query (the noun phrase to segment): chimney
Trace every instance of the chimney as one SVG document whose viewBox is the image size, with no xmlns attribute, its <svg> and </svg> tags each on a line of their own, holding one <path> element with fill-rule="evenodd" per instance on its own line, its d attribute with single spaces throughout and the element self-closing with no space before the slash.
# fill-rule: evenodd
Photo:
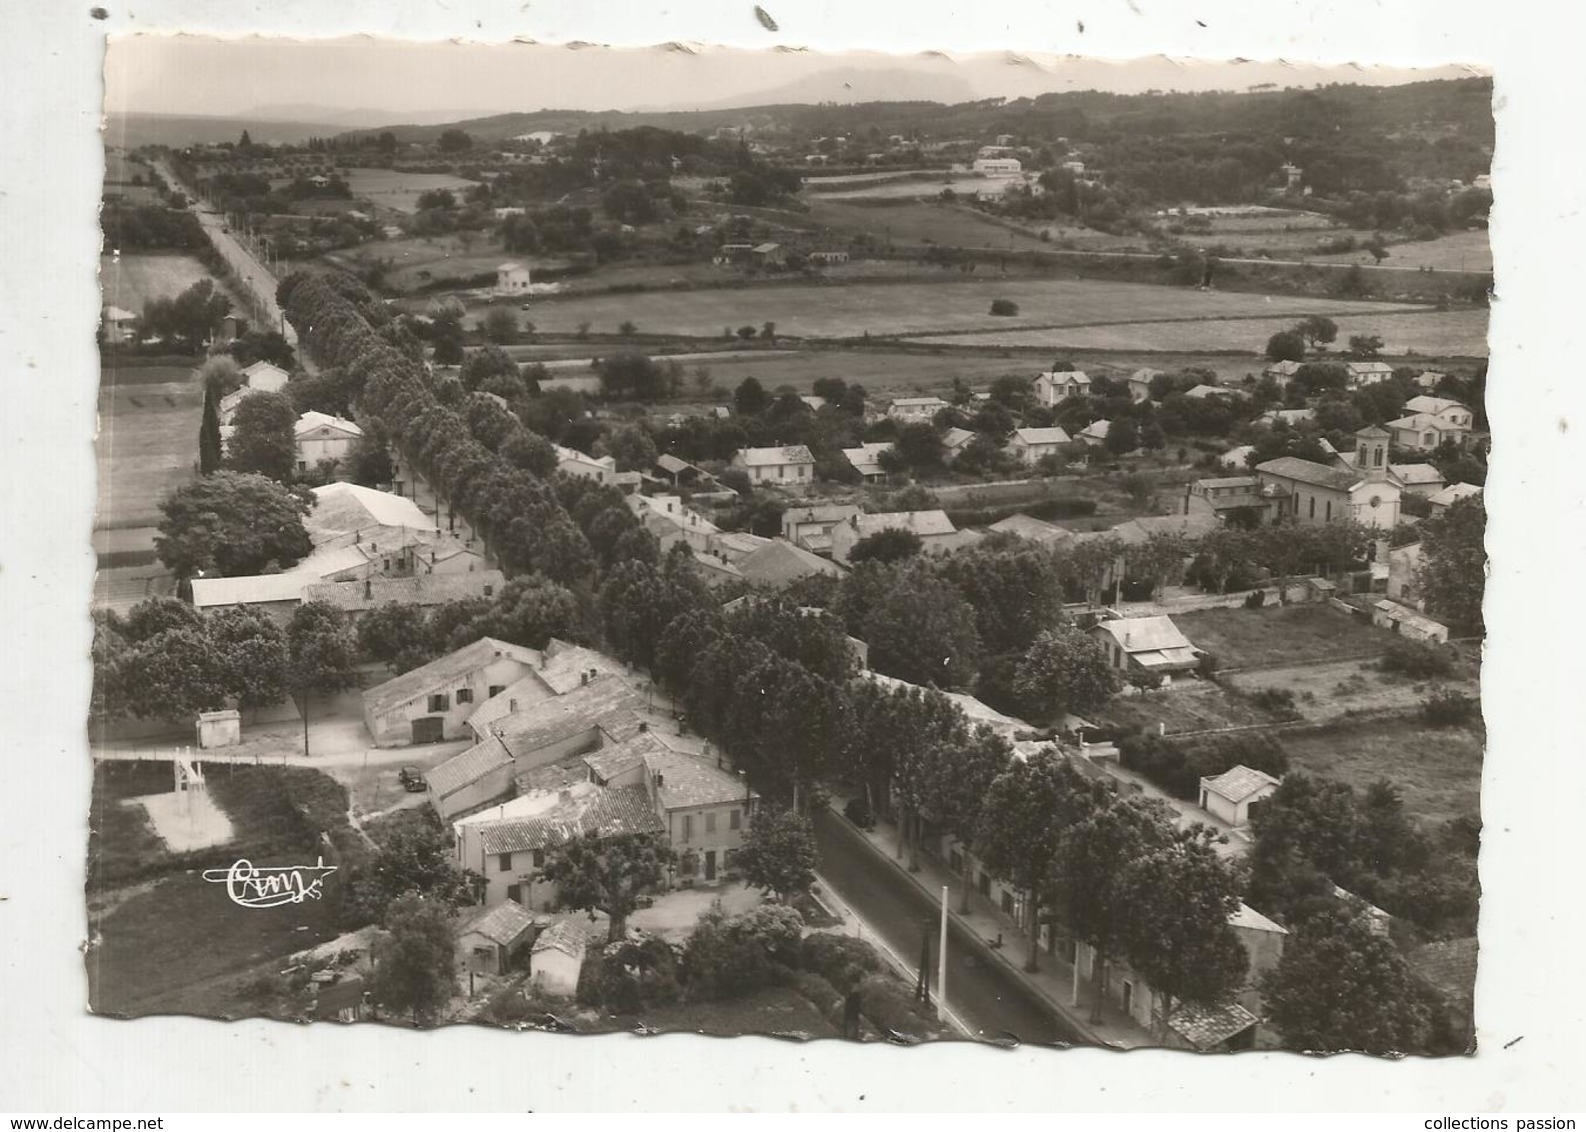
<svg viewBox="0 0 1586 1132">
<path fill-rule="evenodd" d="M 654 779 L 656 788 L 661 789 L 664 785 L 664 775 L 658 772 L 657 772 Z"/>
</svg>

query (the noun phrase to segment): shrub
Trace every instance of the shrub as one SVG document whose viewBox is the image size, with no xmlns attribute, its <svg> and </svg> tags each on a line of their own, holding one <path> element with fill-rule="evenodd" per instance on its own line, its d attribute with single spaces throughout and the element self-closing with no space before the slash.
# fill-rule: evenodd
<svg viewBox="0 0 1586 1132">
<path fill-rule="evenodd" d="M 1432 692 L 1421 704 L 1422 716 L 1428 724 L 1437 727 L 1463 726 L 1474 720 L 1478 714 L 1479 704 L 1476 699 L 1451 689 L 1440 689 Z"/>
<path fill-rule="evenodd" d="M 846 803 L 843 810 L 844 816 L 857 827 L 868 830 L 874 828 L 874 817 L 866 800 L 862 797 L 855 797 Z"/>
<path fill-rule="evenodd" d="M 1136 771 L 1175 797 L 1186 801 L 1198 798 L 1200 778 L 1219 775 L 1239 764 L 1282 778 L 1288 769 L 1287 755 L 1275 739 L 1257 733 L 1241 733 L 1217 737 L 1189 745 L 1182 745 L 1157 735 L 1143 733 L 1125 737 L 1118 743 L 1121 762 L 1126 768 Z"/>
<path fill-rule="evenodd" d="M 775 983 L 787 969 L 796 969 L 800 959 L 799 944 L 803 923 L 795 909 L 780 905 L 766 905 L 730 919 L 717 906 L 703 916 L 690 937 L 683 956 L 683 973 L 690 997 L 705 998 L 733 997 Z"/>
<path fill-rule="evenodd" d="M 1390 643 L 1380 663 L 1382 671 L 1401 674 L 1414 679 L 1425 679 L 1450 675 L 1454 669 L 1453 657 L 1446 648 L 1430 643 L 1400 638 Z"/>
<path fill-rule="evenodd" d="M 807 971 L 821 976 L 840 992 L 845 994 L 869 976 L 883 970 L 883 963 L 871 944 L 849 936 L 815 933 L 802 940 L 800 952 L 802 966 Z"/>
<path fill-rule="evenodd" d="M 1286 719 L 1300 718 L 1293 689 L 1273 687 L 1267 687 L 1253 693 L 1250 698 L 1252 704 L 1258 708 L 1271 714 Z"/>
<path fill-rule="evenodd" d="M 834 1027 L 841 1030 L 844 1012 L 844 995 L 827 980 L 818 974 L 808 971 L 793 971 L 788 973 L 789 985 L 810 1002 Z"/>
<path fill-rule="evenodd" d="M 994 316 L 1010 317 L 1019 315 L 1019 306 L 1016 302 L 1006 299 L 994 299 L 991 304 L 989 313 Z"/>
<path fill-rule="evenodd" d="M 1215 654 L 1208 652 L 1203 652 L 1198 659 L 1196 669 L 1197 675 L 1204 679 L 1211 679 L 1218 669 L 1219 663 Z"/>
<path fill-rule="evenodd" d="M 935 1036 L 940 1032 L 937 1022 L 924 1005 L 902 990 L 889 974 L 876 974 L 865 979 L 857 988 L 861 995 L 861 1014 L 884 1033 L 889 1031 L 917 1037 Z"/>
<path fill-rule="evenodd" d="M 1264 590 L 1253 590 L 1245 599 L 1243 603 L 1244 608 L 1249 609 L 1259 609 L 1264 606 L 1266 594 Z"/>
</svg>

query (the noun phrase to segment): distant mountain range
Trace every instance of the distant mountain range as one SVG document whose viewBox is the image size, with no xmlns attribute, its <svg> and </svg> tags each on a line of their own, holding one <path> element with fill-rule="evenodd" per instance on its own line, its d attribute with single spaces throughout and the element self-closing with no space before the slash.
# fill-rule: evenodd
<svg viewBox="0 0 1586 1132">
<path fill-rule="evenodd" d="M 935 102 L 949 105 L 973 101 L 977 98 L 975 87 L 963 76 L 902 69 L 876 70 L 844 67 L 827 70 L 770 89 L 708 102 L 649 108 L 637 112 L 648 112 L 737 109 L 796 104 L 887 102 Z"/>
<path fill-rule="evenodd" d="M 262 121 L 298 123 L 326 123 L 344 130 L 371 129 L 399 123 L 424 126 L 449 123 L 488 116 L 493 111 L 478 109 L 442 109 L 406 111 L 337 107 L 305 103 L 288 103 L 256 107 L 238 116 Z"/>
</svg>

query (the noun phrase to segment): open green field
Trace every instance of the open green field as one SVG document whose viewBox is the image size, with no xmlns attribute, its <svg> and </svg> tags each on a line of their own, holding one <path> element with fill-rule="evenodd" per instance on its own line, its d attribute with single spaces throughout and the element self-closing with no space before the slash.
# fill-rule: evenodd
<svg viewBox="0 0 1586 1132">
<path fill-rule="evenodd" d="M 137 382 L 120 383 L 113 368 L 102 372 L 99 399 L 100 430 L 96 445 L 99 495 L 96 529 L 150 528 L 159 522 L 158 504 L 163 495 L 192 477 L 203 407 L 203 391 L 192 370 L 162 366 L 164 381 L 148 382 L 152 366 L 127 371 Z"/>
<path fill-rule="evenodd" d="M 366 199 L 375 205 L 406 213 L 417 212 L 417 199 L 423 192 L 439 189 L 448 189 L 459 195 L 477 183 L 448 174 L 436 174 L 372 168 L 355 168 L 340 171 L 354 197 Z"/>
<path fill-rule="evenodd" d="M 896 178 L 859 183 L 847 178 L 828 183 L 832 191 L 819 191 L 819 198 L 826 200 L 906 200 L 935 197 L 948 188 L 961 195 L 999 196 L 1012 186 L 1024 184 L 1023 176 L 981 176 L 972 174 L 943 172 L 934 176 L 911 179 Z"/>
<path fill-rule="evenodd" d="M 1173 621 L 1196 646 L 1214 654 L 1221 669 L 1275 667 L 1385 649 L 1396 637 L 1391 633 L 1322 603 L 1285 606 L 1269 606 L 1259 609 L 1210 609 L 1175 615 Z"/>
<path fill-rule="evenodd" d="M 100 257 L 100 277 L 104 304 L 117 306 L 134 313 L 141 313 L 149 300 L 157 298 L 173 298 L 198 281 L 211 277 L 203 265 L 195 258 L 179 255 L 141 254 L 125 254 L 120 256 L 106 255 Z"/>
<path fill-rule="evenodd" d="M 1097 723 L 1107 723 L 1123 727 L 1139 727 L 1154 733 L 1160 724 L 1170 734 L 1273 722 L 1271 716 L 1233 696 L 1212 681 L 1176 680 L 1171 688 L 1138 696 L 1119 696 L 1112 699 L 1097 718 Z"/>
<path fill-rule="evenodd" d="M 1191 321 L 1150 321 L 981 332 L 965 335 L 930 335 L 913 339 L 923 343 L 1092 350 L 1241 351 L 1260 356 L 1271 334 L 1291 328 L 1295 318 L 1225 317 Z M 1362 315 L 1339 311 L 1317 311 L 1336 319 L 1340 344 L 1353 335 L 1378 335 L 1384 339 L 1383 353 L 1389 356 L 1428 355 L 1475 358 L 1487 356 L 1488 311 L 1484 308 L 1439 312 L 1424 309 L 1395 312 L 1391 309 Z"/>
<path fill-rule="evenodd" d="M 402 292 L 413 291 L 435 280 L 453 279 L 460 280 L 487 273 L 493 274 L 497 266 L 504 261 L 523 262 L 533 271 L 551 266 L 562 266 L 562 262 L 537 257 L 516 255 L 505 251 L 499 239 L 492 234 L 467 232 L 389 240 L 378 240 L 363 244 L 353 252 L 338 257 L 365 264 L 381 261 L 389 263 L 389 272 L 382 284 L 386 290 Z"/>
<path fill-rule="evenodd" d="M 793 286 L 700 292 L 578 296 L 536 304 L 533 319 L 542 331 L 570 333 L 586 320 L 598 332 L 614 331 L 625 319 L 635 323 L 640 333 L 720 337 L 724 328 L 774 321 L 780 334 L 804 337 L 848 337 L 940 334 L 944 332 L 1049 326 L 1057 323 L 1079 327 L 1122 320 L 1223 319 L 1326 314 L 1334 317 L 1380 311 L 1381 305 L 1337 300 L 1210 291 L 1116 282 L 1027 278 L 924 283 Z M 1020 315 L 1003 319 L 989 314 L 991 301 L 1009 298 L 1020 305 Z M 1403 305 L 1389 309 L 1422 309 Z"/>
<path fill-rule="evenodd" d="M 907 245 L 934 244 L 939 246 L 978 249 L 990 248 L 1019 251 L 1051 251 L 1066 239 L 1082 250 L 1112 250 L 1125 247 L 1142 247 L 1144 242 L 1137 237 L 1123 238 L 1080 228 L 1052 225 L 1031 225 L 1028 233 L 1015 231 L 986 218 L 967 207 L 937 202 L 902 200 L 882 206 L 857 204 L 828 197 L 810 197 L 810 217 L 815 223 L 845 235 L 865 232 L 881 241 Z M 1037 233 L 1042 226 L 1051 228 L 1053 243 L 1040 240 Z"/>
<path fill-rule="evenodd" d="M 1315 729 L 1295 729 L 1280 734 L 1292 768 L 1349 782 L 1359 790 L 1378 779 L 1386 779 L 1401 788 L 1408 812 L 1424 821 L 1439 822 L 1456 817 L 1479 817 L 1483 743 L 1477 733 L 1461 728 L 1438 729 L 1427 727 L 1416 718 L 1378 719 L 1341 723 Z"/>
<path fill-rule="evenodd" d="M 1475 231 L 1459 231 L 1430 240 L 1392 244 L 1389 249 L 1390 255 L 1382 265 L 1409 269 L 1429 268 L 1438 271 L 1488 272 L 1494 269 L 1489 231 L 1483 229 Z M 1369 253 L 1358 251 L 1334 255 L 1310 257 L 1316 262 L 1375 263 L 1374 258 Z"/>
</svg>

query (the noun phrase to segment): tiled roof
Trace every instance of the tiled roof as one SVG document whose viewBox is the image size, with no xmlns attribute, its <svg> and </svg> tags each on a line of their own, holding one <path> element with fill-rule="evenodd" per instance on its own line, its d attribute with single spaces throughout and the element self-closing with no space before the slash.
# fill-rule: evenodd
<svg viewBox="0 0 1586 1132">
<path fill-rule="evenodd" d="M 317 543 L 322 537 L 346 534 L 372 527 L 382 526 L 434 531 L 436 524 L 413 501 L 405 497 L 345 482 L 339 482 L 312 489 L 317 504 L 304 522 Z"/>
<path fill-rule="evenodd" d="M 1391 374 L 1392 368 L 1388 363 L 1380 361 L 1355 361 L 1346 363 L 1346 367 L 1352 375 L 1375 374 Z"/>
<path fill-rule="evenodd" d="M 744 466 L 750 467 L 765 466 L 780 466 L 800 464 L 813 464 L 815 459 L 806 445 L 788 445 L 772 447 L 748 448 L 742 449 L 738 454 Z"/>
<path fill-rule="evenodd" d="M 585 685 L 584 675 L 591 673 L 624 677 L 628 675 L 626 667 L 618 660 L 598 651 L 552 638 L 543 652 L 542 663 L 534 674 L 543 684 L 559 696 Z"/>
<path fill-rule="evenodd" d="M 587 939 L 582 929 L 570 916 L 553 924 L 540 934 L 532 948 L 533 953 L 554 949 L 576 959 L 582 959 L 587 945 Z"/>
<path fill-rule="evenodd" d="M 319 580 L 313 575 L 293 571 L 287 573 L 226 578 L 195 579 L 191 582 L 194 606 L 201 610 L 213 607 L 285 601 L 300 601 L 305 587 Z"/>
<path fill-rule="evenodd" d="M 1276 376 L 1292 376 L 1297 373 L 1302 363 L 1286 359 L 1267 366 L 1264 373 Z"/>
<path fill-rule="evenodd" d="M 874 442 L 863 444 L 857 448 L 844 449 L 843 454 L 861 475 L 871 475 L 880 474 L 883 470 L 880 466 L 879 461 L 882 454 L 892 450 L 892 442 Z"/>
<path fill-rule="evenodd" d="M 621 742 L 612 743 L 582 756 L 580 760 L 602 782 L 608 782 L 643 763 L 646 755 L 666 749 L 651 732 L 645 731 Z"/>
<path fill-rule="evenodd" d="M 1099 440 L 1105 440 L 1109 434 L 1111 422 L 1107 420 L 1097 420 L 1087 425 L 1078 435 L 1083 438 Z"/>
<path fill-rule="evenodd" d="M 1267 787 L 1279 785 L 1278 779 L 1264 772 L 1242 765 L 1237 765 L 1219 776 L 1201 778 L 1202 787 L 1234 803 L 1241 802 Z"/>
<path fill-rule="evenodd" d="M 789 508 L 784 517 L 784 523 L 803 524 L 807 523 L 840 521 L 859 513 L 861 509 L 855 504 L 815 504 L 811 505 Z"/>
<path fill-rule="evenodd" d="M 356 612 L 371 610 L 388 603 L 428 606 L 466 598 L 483 596 L 487 587 L 501 588 L 505 583 L 504 576 L 498 569 L 457 574 L 425 574 L 402 578 L 380 578 L 311 584 L 303 592 L 304 601 L 324 601 L 345 611 Z"/>
<path fill-rule="evenodd" d="M 742 559 L 737 564 L 743 576 L 751 582 L 767 585 L 782 586 L 812 574 L 843 575 L 843 569 L 832 561 L 820 557 L 785 540 L 775 539 Z"/>
<path fill-rule="evenodd" d="M 947 429 L 942 438 L 944 447 L 949 450 L 954 450 L 967 444 L 974 438 L 975 433 L 967 429 L 954 427 Z"/>
<path fill-rule="evenodd" d="M 1213 1007 L 1202 1007 L 1186 1004 L 1176 1007 L 1168 1022 L 1169 1027 L 1199 1051 L 1210 1050 L 1256 1024 L 1257 1018 L 1237 1002 L 1229 1002 Z"/>
<path fill-rule="evenodd" d="M 1439 469 L 1427 463 L 1417 463 L 1413 464 L 1390 464 L 1390 471 L 1397 476 L 1407 485 L 1416 484 L 1441 483 L 1445 480 Z"/>
<path fill-rule="evenodd" d="M 459 934 L 478 934 L 502 946 L 510 946 L 523 936 L 533 925 L 533 916 L 517 902 L 509 898 L 467 921 L 461 926 Z"/>
<path fill-rule="evenodd" d="M 1451 399 L 1422 394 L 1408 400 L 1405 405 L 1405 409 L 1413 413 L 1426 413 L 1435 415 L 1450 409 L 1470 410 L 1461 403 Z"/>
<path fill-rule="evenodd" d="M 1047 428 L 1021 428 L 1014 431 L 1013 436 L 1026 445 L 1055 444 L 1068 443 L 1072 439 L 1065 430 L 1059 427 Z"/>
<path fill-rule="evenodd" d="M 479 823 L 482 851 L 488 855 L 529 851 L 561 844 L 578 836 L 598 838 L 662 833 L 665 827 L 654 809 L 644 785 L 599 789 L 584 796 L 571 799 L 541 814 L 531 817 Z"/>
<path fill-rule="evenodd" d="M 1034 380 L 1038 381 L 1045 380 L 1056 383 L 1073 382 L 1080 384 L 1090 384 L 1091 379 L 1084 371 L 1076 370 L 1069 371 L 1052 371 L 1039 374 Z"/>
<path fill-rule="evenodd" d="M 944 510 L 866 514 L 855 516 L 852 520 L 860 538 L 871 536 L 884 530 L 897 529 L 909 530 L 922 537 L 952 534 L 956 530 Z"/>
<path fill-rule="evenodd" d="M 659 775 L 661 780 L 657 791 L 662 807 L 668 810 L 689 809 L 743 800 L 746 796 L 746 785 L 736 774 L 720 769 L 711 761 L 668 749 L 658 744 L 658 750 L 644 755 L 643 760 L 650 771 Z"/>
<path fill-rule="evenodd" d="M 444 798 L 462 788 L 472 784 L 513 761 L 497 738 L 490 737 L 446 760 L 425 774 L 425 782 L 436 798 Z"/>
<path fill-rule="evenodd" d="M 1241 902 L 1237 910 L 1227 919 L 1231 927 L 1270 932 L 1284 935 L 1289 934 L 1287 929 L 1248 905 Z"/>
<path fill-rule="evenodd" d="M 1065 528 L 1021 513 L 1017 513 L 990 525 L 989 530 L 1000 533 L 1010 533 L 1032 541 L 1044 543 L 1052 543 L 1072 539 L 1074 534 Z"/>
<path fill-rule="evenodd" d="M 1257 465 L 1255 471 L 1281 478 L 1336 490 L 1348 491 L 1360 480 L 1357 473 L 1343 471 L 1296 457 L 1284 456 Z"/>
<path fill-rule="evenodd" d="M 603 675 L 563 695 L 534 704 L 523 710 L 500 717 L 490 727 L 510 752 L 521 757 L 598 728 L 617 740 L 638 732 L 645 701 L 625 683 L 610 675 Z"/>
<path fill-rule="evenodd" d="M 1482 487 L 1461 482 L 1449 486 L 1431 496 L 1429 501 L 1435 505 L 1450 505 L 1462 499 L 1482 494 Z"/>
<path fill-rule="evenodd" d="M 1118 619 L 1099 623 L 1097 628 L 1112 636 L 1125 651 L 1130 653 L 1184 649 L 1193 649 L 1191 644 L 1168 616 L 1149 616 Z"/>
<path fill-rule="evenodd" d="M 367 710 L 376 715 L 382 714 L 439 686 L 452 683 L 501 657 L 510 657 L 531 666 L 538 662 L 539 656 L 534 650 L 492 638 L 484 638 L 366 691 L 362 697 Z"/>
<path fill-rule="evenodd" d="M 1113 527 L 1106 533 L 1120 540 L 1127 545 L 1144 544 L 1152 534 L 1174 535 L 1192 539 L 1200 537 L 1217 528 L 1217 520 L 1211 516 L 1196 513 L 1194 515 L 1143 516 L 1128 520 Z"/>
<path fill-rule="evenodd" d="M 576 787 L 589 782 L 588 768 L 583 758 L 576 756 L 559 762 L 532 768 L 518 775 L 515 780 L 519 797 L 548 794 Z"/>
<path fill-rule="evenodd" d="M 294 427 L 294 436 L 301 437 L 319 427 L 330 427 L 347 433 L 352 436 L 362 436 L 362 429 L 355 423 L 340 417 L 316 411 L 308 411 L 299 416 Z"/>
</svg>

